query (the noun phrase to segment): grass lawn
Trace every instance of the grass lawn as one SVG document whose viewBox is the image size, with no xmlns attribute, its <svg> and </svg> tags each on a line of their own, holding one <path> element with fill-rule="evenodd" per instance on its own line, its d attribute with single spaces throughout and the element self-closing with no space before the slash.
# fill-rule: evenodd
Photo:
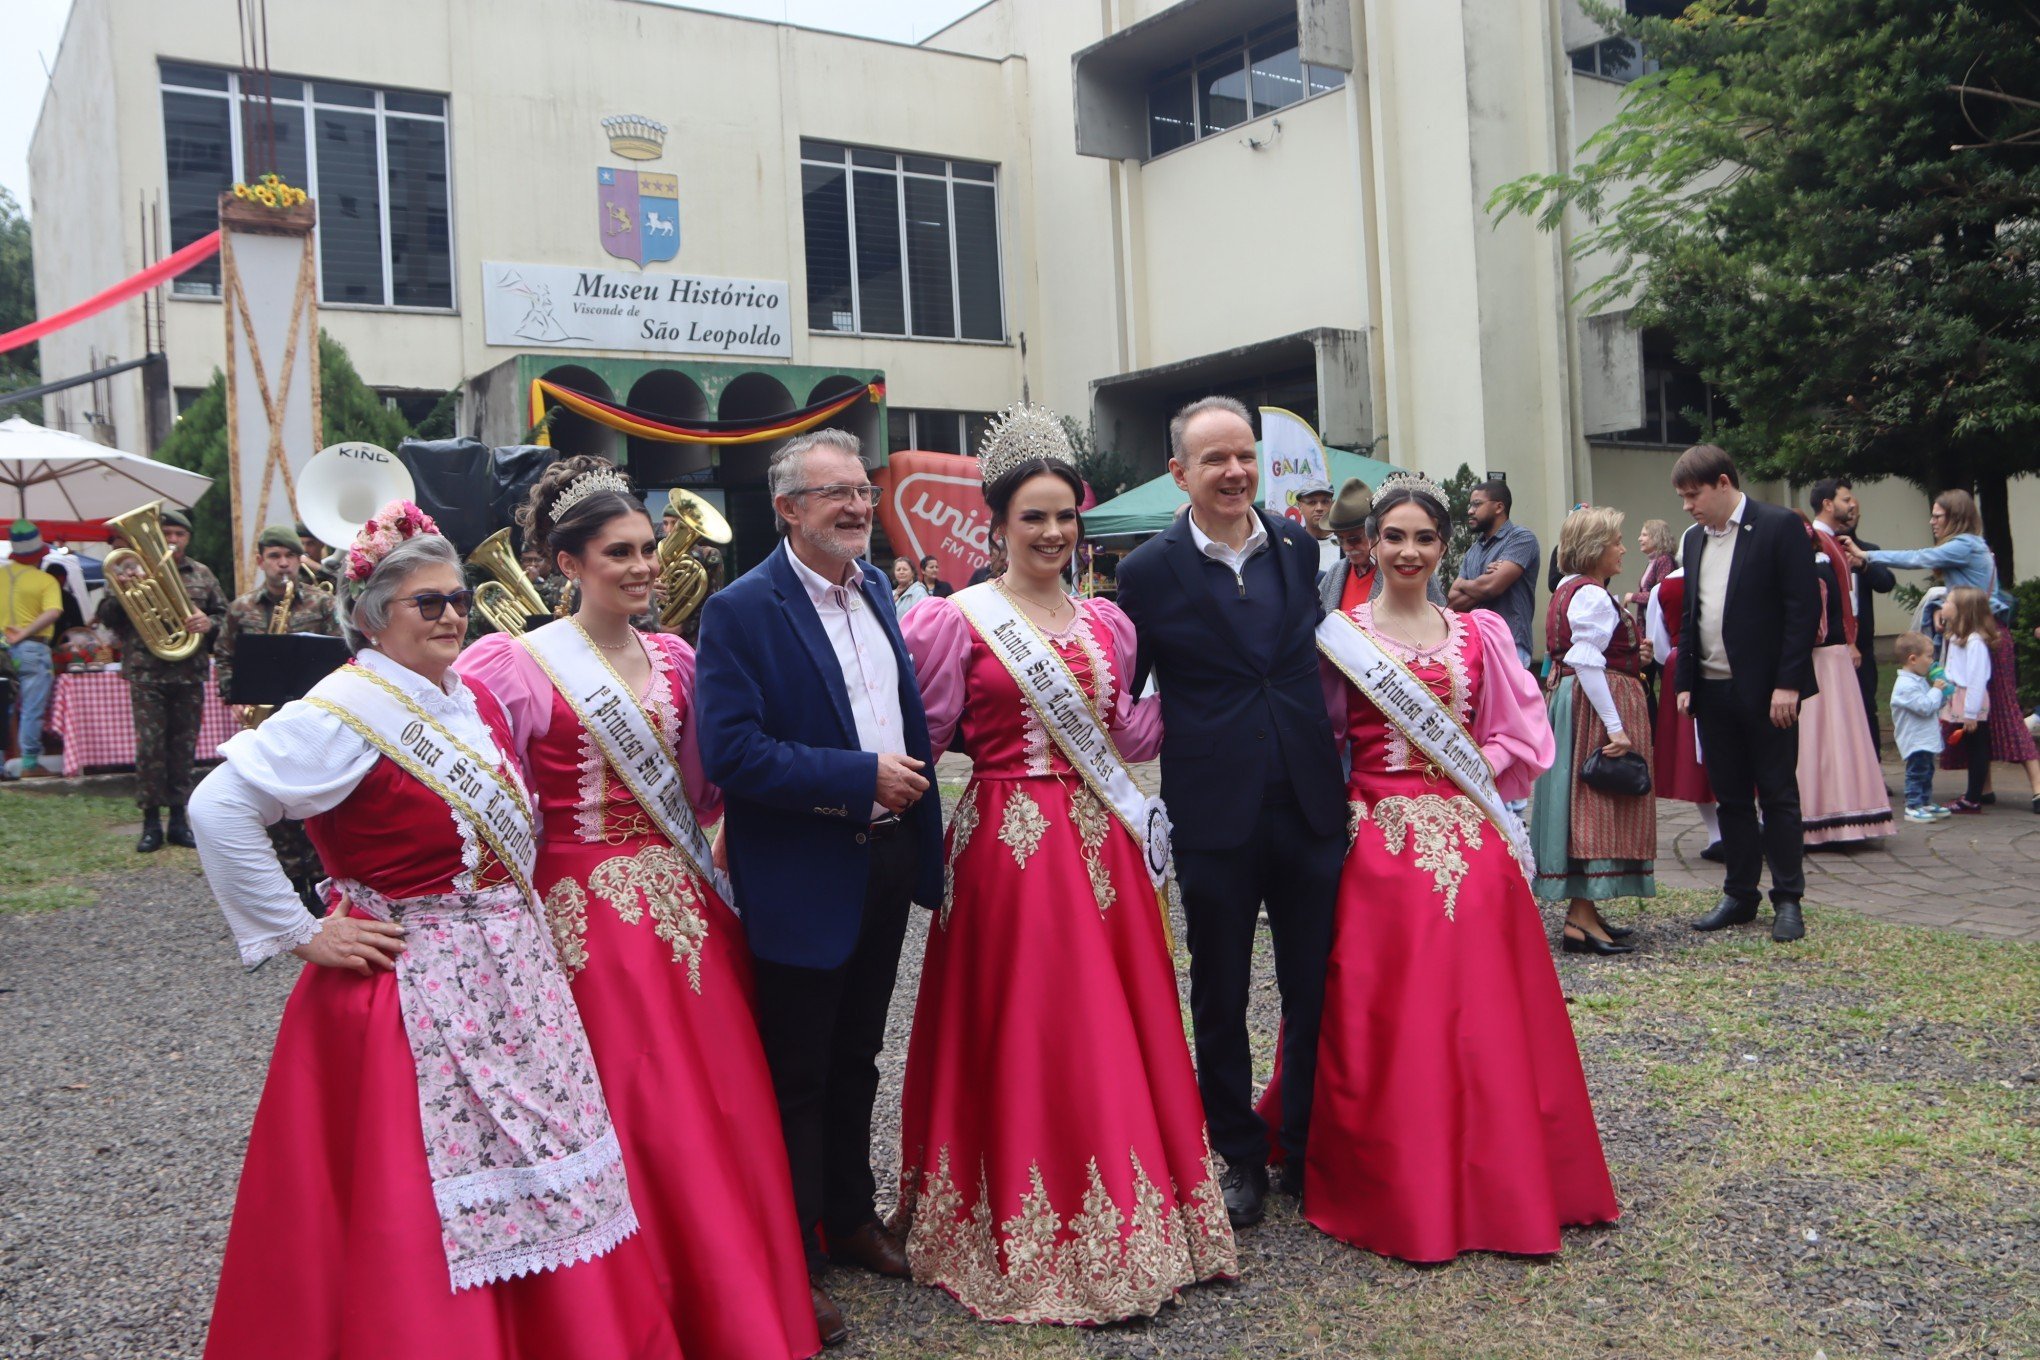
<svg viewBox="0 0 2040 1360">
<path fill-rule="evenodd" d="M 139 813 L 132 799 L 73 793 L 54 794 L 0 791 L 0 913 L 18 913 L 87 904 L 100 895 L 84 882 L 93 874 L 135 865 L 132 835 L 125 830 L 139 823 Z M 195 852 L 170 847 L 158 853 L 190 859 Z"/>
<path fill-rule="evenodd" d="M 830 1283 L 862 1328 L 853 1353 L 889 1357 L 1298 1356 L 1515 1357 L 2040 1356 L 2040 946 L 1996 943 L 1886 924 L 1837 910 L 1810 910 L 1810 939 L 1785 949 L 1757 929 L 1701 938 L 1683 925 L 1712 902 L 1673 893 L 1645 905 L 1616 904 L 1610 919 L 1640 925 L 1645 951 L 1629 959 L 1559 961 L 1624 1216 L 1616 1227 L 1568 1232 L 1564 1255 L 1547 1261 L 1474 1255 L 1444 1267 L 1413 1267 L 1360 1253 L 1314 1231 L 1279 1199 L 1267 1224 L 1241 1235 L 1242 1282 L 1192 1291 L 1155 1322 L 1086 1331 L 978 1326 L 945 1298 L 930 1306 L 891 1286 L 838 1272 Z"/>
</svg>

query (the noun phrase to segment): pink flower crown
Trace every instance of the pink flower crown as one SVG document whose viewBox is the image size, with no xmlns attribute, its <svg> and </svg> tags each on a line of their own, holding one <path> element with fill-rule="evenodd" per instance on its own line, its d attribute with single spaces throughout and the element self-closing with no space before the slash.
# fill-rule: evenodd
<svg viewBox="0 0 2040 1360">
<path fill-rule="evenodd" d="M 358 531 L 348 549 L 346 580 L 357 583 L 366 581 L 383 558 L 399 544 L 420 534 L 436 534 L 440 531 L 434 520 L 410 500 L 391 501 Z"/>
</svg>

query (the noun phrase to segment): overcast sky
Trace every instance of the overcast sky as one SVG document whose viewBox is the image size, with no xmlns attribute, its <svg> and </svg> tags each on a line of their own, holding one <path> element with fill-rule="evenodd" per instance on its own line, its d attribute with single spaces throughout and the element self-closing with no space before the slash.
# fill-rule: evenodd
<svg viewBox="0 0 2040 1360">
<path fill-rule="evenodd" d="M 10 190 L 26 212 L 29 206 L 28 149 L 47 83 L 46 70 L 54 65 L 71 0 L 0 0 L 8 21 L 6 39 L 0 43 L 0 185 Z M 687 7 L 774 20 L 904 42 L 914 42 L 977 7 L 981 0 L 693 0 Z M 212 0 L 222 27 L 234 33 L 234 0 Z M 324 4 L 330 0 L 269 0 L 273 14 L 293 5 Z M 152 3 L 148 0 L 115 0 L 119 3 Z"/>
</svg>

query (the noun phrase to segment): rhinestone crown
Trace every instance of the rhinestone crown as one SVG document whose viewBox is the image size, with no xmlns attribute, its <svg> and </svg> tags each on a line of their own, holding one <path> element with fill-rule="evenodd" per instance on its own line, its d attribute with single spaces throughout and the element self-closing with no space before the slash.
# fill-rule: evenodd
<svg viewBox="0 0 2040 1360">
<path fill-rule="evenodd" d="M 1049 408 L 1021 403 L 1006 408 L 992 421 L 980 443 L 978 453 L 982 483 L 989 485 L 1015 467 L 1036 459 L 1044 459 L 1076 468 L 1076 457 L 1062 419 Z"/>
<path fill-rule="evenodd" d="M 630 484 L 621 474 L 612 469 L 601 469 L 584 473 L 573 480 L 555 502 L 551 511 L 552 522 L 557 523 L 581 501 L 601 491 L 615 491 L 627 497 L 634 497 Z"/>
</svg>

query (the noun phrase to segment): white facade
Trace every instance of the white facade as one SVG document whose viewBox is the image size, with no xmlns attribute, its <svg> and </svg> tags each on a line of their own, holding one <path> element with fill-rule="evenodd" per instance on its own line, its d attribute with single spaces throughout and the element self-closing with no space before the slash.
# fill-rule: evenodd
<svg viewBox="0 0 2040 1360">
<path fill-rule="evenodd" d="M 1553 171 L 1615 111 L 1620 85 L 1576 70 L 1567 53 L 1592 37 L 1571 0 L 993 0 L 918 46 L 883 43 L 627 0 L 270 0 L 269 64 L 277 76 L 444 96 L 450 189 L 452 305 L 431 309 L 323 305 L 320 318 L 372 386 L 407 393 L 469 385 L 464 426 L 497 443 L 521 437 L 524 406 L 510 383 L 480 379 L 519 357 L 556 353 L 561 364 L 720 362 L 718 354 L 490 344 L 481 296 L 485 264 L 514 263 L 669 280 L 687 274 L 782 285 L 789 333 L 774 353 L 744 366 L 884 374 L 894 410 L 990 412 L 1024 395 L 1091 421 L 1100 441 L 1159 471 L 1167 408 L 1189 394 L 1265 383 L 1305 393 L 1328 440 L 1445 476 L 1462 464 L 1508 475 L 1520 519 L 1549 543 L 1570 504 L 1589 499 L 1677 522 L 1666 474 L 1677 446 L 1603 443 L 1590 430 L 1643 423 L 1635 335 L 1581 318 L 1571 301 L 1586 280 L 1558 235 L 1484 211 L 1492 189 L 1524 173 Z M 162 62 L 234 68 L 240 40 L 214 0 L 76 0 L 30 155 L 39 299 L 55 311 L 142 267 L 141 208 L 168 187 Z M 843 334 L 809 310 L 802 139 L 996 167 L 1000 339 L 967 341 Z M 1329 90 L 1155 156 L 1145 142 L 1147 79 L 1225 39 L 1288 22 Z M 604 253 L 594 177 L 605 165 L 676 176 L 678 255 L 639 269 Z M 50 421 L 135 450 L 147 444 L 140 376 L 128 374 L 46 399 Z M 129 305 L 43 341 L 43 373 L 53 379 L 146 352 L 140 307 Z M 222 363 L 224 326 L 218 301 L 171 295 L 165 311 L 171 385 L 195 389 Z M 1925 542 L 1923 498 L 1889 483 L 1866 492 L 1865 533 L 1892 546 Z M 618 159 L 601 120 L 629 113 L 671 128 L 656 160 Z M 2021 482 L 2013 523 L 2040 524 L 2040 494 Z M 340 205 L 320 187 L 322 222 Z"/>
</svg>

